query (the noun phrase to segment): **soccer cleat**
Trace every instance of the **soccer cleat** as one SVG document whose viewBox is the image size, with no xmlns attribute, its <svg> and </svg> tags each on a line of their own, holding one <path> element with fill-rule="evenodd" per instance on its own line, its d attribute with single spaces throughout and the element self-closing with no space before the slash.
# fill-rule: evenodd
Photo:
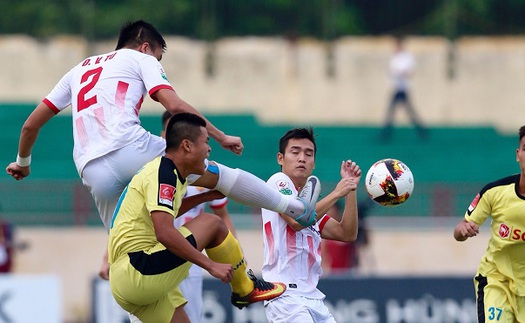
<svg viewBox="0 0 525 323">
<path fill-rule="evenodd" d="M 286 290 L 286 286 L 282 283 L 275 283 L 267 282 L 261 279 L 257 279 L 253 273 L 253 272 L 250 268 L 247 273 L 249 277 L 254 283 L 254 288 L 252 292 L 247 295 L 242 297 L 238 294 L 232 292 L 231 298 L 231 302 L 236 308 L 242 309 L 248 306 L 253 303 L 261 301 L 270 300 L 279 296 L 283 294 Z"/>
<path fill-rule="evenodd" d="M 307 180 L 306 184 L 299 193 L 298 197 L 305 205 L 305 209 L 304 213 L 295 219 L 298 223 L 305 227 L 307 227 L 315 223 L 316 212 L 315 211 L 316 204 L 321 190 L 321 185 L 319 179 L 315 176 L 310 176 Z"/>
</svg>

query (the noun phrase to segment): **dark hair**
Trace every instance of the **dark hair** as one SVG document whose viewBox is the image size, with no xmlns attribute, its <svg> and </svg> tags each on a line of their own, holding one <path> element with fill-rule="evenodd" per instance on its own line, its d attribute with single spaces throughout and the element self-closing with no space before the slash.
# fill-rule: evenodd
<svg viewBox="0 0 525 323">
<path fill-rule="evenodd" d="M 142 20 L 137 20 L 139 21 L 125 23 L 121 28 L 116 48 L 116 50 L 126 47 L 130 47 L 134 48 L 139 46 L 143 44 L 144 42 L 148 42 L 153 49 L 160 47 L 164 52 L 166 48 L 166 43 L 164 39 L 160 33 L 150 24 Z"/>
<path fill-rule="evenodd" d="M 519 141 L 521 141 L 521 140 L 525 135 L 525 126 L 521 126 L 523 127 L 520 127 L 519 132 Z"/>
<path fill-rule="evenodd" d="M 202 134 L 200 127 L 206 127 L 206 121 L 199 116 L 191 113 L 179 113 L 172 116 L 169 120 L 168 124 L 166 128 L 166 150 L 173 148 L 177 148 L 185 138 L 193 142 Z"/>
<path fill-rule="evenodd" d="M 290 130 L 282 137 L 281 138 L 279 142 L 279 152 L 283 154 L 284 154 L 287 146 L 290 139 L 307 139 L 311 141 L 313 143 L 314 147 L 314 157 L 317 150 L 314 136 L 314 132 L 312 127 L 308 128 L 297 128 Z"/>
<path fill-rule="evenodd" d="M 170 112 L 166 110 L 165 110 L 161 117 L 161 119 L 163 131 L 165 127 L 166 129 L 167 122 L 171 117 L 172 116 Z"/>
</svg>

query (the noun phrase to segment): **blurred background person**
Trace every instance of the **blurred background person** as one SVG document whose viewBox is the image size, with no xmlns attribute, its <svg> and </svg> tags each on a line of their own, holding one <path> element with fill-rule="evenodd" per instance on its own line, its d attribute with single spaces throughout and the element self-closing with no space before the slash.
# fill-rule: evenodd
<svg viewBox="0 0 525 323">
<path fill-rule="evenodd" d="M 387 110 L 385 122 L 381 134 L 381 140 L 390 140 L 392 133 L 396 108 L 402 106 L 405 108 L 412 123 L 416 128 L 418 135 L 422 138 L 426 138 L 427 132 L 413 106 L 410 93 L 410 80 L 415 68 L 415 60 L 412 54 L 405 49 L 403 38 L 397 37 L 395 40 L 395 52 L 390 61 L 389 68 L 389 72 L 393 88 L 391 98 Z"/>
<path fill-rule="evenodd" d="M 9 221 L 0 217 L 0 273 L 10 273 L 13 271 L 15 254 L 18 251 L 24 250 L 28 247 L 28 243 L 24 241 L 18 241 L 15 238 L 15 226 Z M 0 212 L 2 211 L 1 204 L 0 206 Z"/>
</svg>

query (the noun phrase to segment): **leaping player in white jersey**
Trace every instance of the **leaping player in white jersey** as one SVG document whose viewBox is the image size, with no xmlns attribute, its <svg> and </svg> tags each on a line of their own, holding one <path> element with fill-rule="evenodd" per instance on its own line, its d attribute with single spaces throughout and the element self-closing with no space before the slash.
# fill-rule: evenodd
<svg viewBox="0 0 525 323">
<path fill-rule="evenodd" d="M 55 115 L 71 105 L 72 111 L 74 145 L 73 156 L 77 170 L 84 183 L 91 191 L 105 227 L 109 229 L 109 222 L 119 196 L 134 174 L 147 162 L 163 154 L 166 146 L 164 139 L 148 132 L 141 126 L 139 116 L 140 108 L 146 94 L 163 105 L 172 114 L 188 112 L 203 116 L 198 111 L 179 97 L 169 82 L 160 61 L 167 44 L 161 34 L 151 25 L 143 21 L 124 24 L 121 29 L 116 50 L 112 52 L 87 58 L 71 69 L 36 108 L 24 123 L 20 136 L 17 160 L 6 167 L 7 173 L 19 181 L 30 174 L 31 153 L 40 129 Z M 305 203 L 299 199 L 284 198 L 265 187 L 264 182 L 251 174 L 239 169 L 233 169 L 211 161 L 208 171 L 195 181 L 195 185 L 217 190 L 243 204 L 266 207 L 289 215 L 305 223 L 312 222 L 313 212 L 306 207 L 309 202 Z M 239 137 L 226 135 L 206 119 L 209 135 L 224 147 L 237 154 L 242 154 L 243 145 Z"/>
<path fill-rule="evenodd" d="M 198 111 L 179 97 L 169 82 L 160 61 L 167 44 L 161 34 L 151 25 L 142 20 L 123 25 L 115 51 L 87 58 L 71 69 L 58 83 L 29 116 L 22 127 L 17 158 L 7 166 L 6 172 L 18 181 L 30 175 L 31 152 L 41 128 L 55 115 L 71 105 L 72 111 L 74 144 L 73 157 L 80 177 L 92 193 L 104 225 L 108 230 L 110 219 L 121 192 L 136 172 L 147 162 L 163 154 L 166 146 L 164 139 L 148 132 L 141 126 L 139 116 L 140 108 L 146 94 L 163 105 L 172 115 L 181 112 L 188 112 L 203 116 Z M 243 204 L 268 208 L 284 213 L 304 223 L 312 223 L 314 216 L 313 206 L 316 198 L 304 200 L 285 197 L 266 187 L 265 182 L 245 171 L 232 168 L 210 161 L 208 171 L 200 177 L 194 179 L 196 185 L 218 190 L 225 195 Z M 228 150 L 240 155 L 244 149 L 240 137 L 226 135 L 206 119 L 209 135 Z M 309 191 L 319 192 L 313 187 L 306 190 L 305 197 Z"/>
<path fill-rule="evenodd" d="M 273 211 L 263 209 L 264 263 L 262 273 L 264 279 L 281 281 L 288 287 L 283 295 L 271 301 L 265 302 L 266 316 L 270 322 L 302 323 L 313 322 L 336 322 L 323 301 L 326 296 L 316 287 L 322 274 L 321 263 L 321 238 L 349 242 L 357 239 L 358 219 L 356 190 L 361 176 L 361 168 L 354 162 L 348 160 L 342 162 L 340 172 L 342 178 L 333 191 L 317 203 L 316 223 L 305 227 L 294 220 Z M 307 184 L 315 166 L 316 147 L 313 130 L 301 128 L 288 131 L 280 140 L 277 161 L 282 170 L 272 176 L 266 183 L 273 189 L 284 195 L 297 196 L 299 190 Z M 344 198 L 345 208 L 340 222 L 325 214 L 340 198 Z"/>
</svg>

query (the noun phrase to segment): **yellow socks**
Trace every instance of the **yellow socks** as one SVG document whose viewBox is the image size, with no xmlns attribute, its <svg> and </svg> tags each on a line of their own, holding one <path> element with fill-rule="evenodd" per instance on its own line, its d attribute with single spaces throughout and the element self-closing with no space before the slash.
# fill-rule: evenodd
<svg viewBox="0 0 525 323">
<path fill-rule="evenodd" d="M 210 259 L 216 262 L 223 263 L 228 263 L 232 265 L 234 270 L 233 280 L 231 282 L 232 291 L 238 294 L 242 297 L 248 295 L 254 288 L 253 282 L 246 273 L 246 269 L 247 267 L 240 247 L 238 242 L 230 231 L 227 236 L 221 244 L 215 247 L 206 249 L 206 253 Z"/>
</svg>

